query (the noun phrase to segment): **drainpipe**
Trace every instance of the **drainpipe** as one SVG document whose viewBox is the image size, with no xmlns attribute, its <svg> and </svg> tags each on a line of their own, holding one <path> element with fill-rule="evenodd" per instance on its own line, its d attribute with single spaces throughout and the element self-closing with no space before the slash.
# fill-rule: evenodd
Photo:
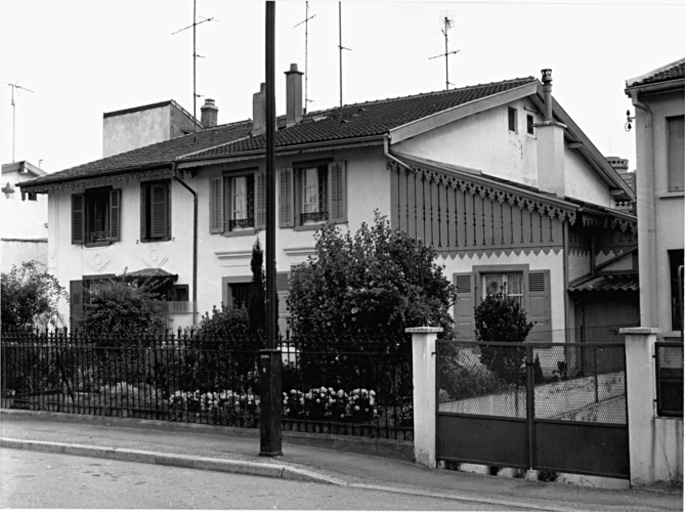
<svg viewBox="0 0 685 512">
<path fill-rule="evenodd" d="M 644 227 L 639 220 L 646 222 L 646 233 L 640 228 L 638 232 L 641 239 L 648 240 L 640 245 L 640 249 L 647 248 L 647 254 L 640 254 L 639 268 L 640 274 L 648 275 L 648 280 L 641 280 L 640 308 L 641 326 L 656 326 L 659 320 L 653 316 L 656 308 L 651 301 L 651 297 L 656 296 L 655 292 L 658 285 L 656 278 L 657 257 L 656 244 L 656 223 L 654 207 L 654 195 L 656 191 L 655 183 L 654 140 L 653 112 L 649 106 L 638 101 L 638 91 L 632 90 L 630 95 L 633 105 L 646 113 L 646 132 L 645 150 L 649 153 L 643 161 L 649 165 L 648 169 L 638 169 L 638 178 L 641 174 L 646 177 L 637 183 L 637 190 L 642 192 L 640 199 L 642 207 L 638 201 L 638 228 Z"/>
<path fill-rule="evenodd" d="M 193 307 L 192 318 L 193 326 L 197 326 L 197 264 L 198 242 L 198 204 L 197 193 L 176 175 L 176 164 L 172 162 L 172 169 L 174 180 L 181 184 L 185 188 L 193 195 L 193 245 L 192 268 L 192 295 Z"/>
<path fill-rule="evenodd" d="M 390 135 L 385 135 L 383 138 L 383 146 L 384 156 L 398 164 L 407 170 L 411 170 L 411 167 L 409 166 L 392 155 L 390 153 L 389 145 Z"/>
</svg>

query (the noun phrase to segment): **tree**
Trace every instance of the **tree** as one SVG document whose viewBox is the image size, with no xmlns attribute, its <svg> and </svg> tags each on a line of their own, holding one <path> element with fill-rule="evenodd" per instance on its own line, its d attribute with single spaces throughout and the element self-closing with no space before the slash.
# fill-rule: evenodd
<svg viewBox="0 0 685 512">
<path fill-rule="evenodd" d="M 388 220 L 376 211 L 373 225 L 362 224 L 354 236 L 330 225 L 316 233 L 315 255 L 293 272 L 288 300 L 291 316 L 291 325 L 294 333 L 317 336 L 346 335 L 360 333 L 393 336 L 403 335 L 406 327 L 430 325 L 443 327 L 447 332 L 451 331 L 452 319 L 448 312 L 456 297 L 456 289 L 443 274 L 443 269 L 435 263 L 436 251 L 400 231 L 391 229 Z"/>
<path fill-rule="evenodd" d="M 158 298 L 158 294 L 150 291 L 148 285 L 144 282 L 140 284 L 129 279 L 125 275 L 113 278 L 98 283 L 89 290 L 87 304 L 84 310 L 80 328 L 87 333 L 105 335 L 111 338 L 130 338 L 143 335 L 153 335 L 165 330 L 165 322 L 163 316 L 162 303 Z"/>
<path fill-rule="evenodd" d="M 44 270 L 39 270 L 39 266 L 44 266 L 40 262 L 33 260 L 27 262 L 23 262 L 20 267 L 13 266 L 9 273 L 2 273 L 0 284 L 1 295 L 0 299 L 1 309 L 0 323 L 3 329 L 28 329 L 42 325 L 49 325 L 56 327 L 64 321 L 58 309 L 58 301 L 63 298 L 67 298 L 68 294 L 55 277 Z"/>
<path fill-rule="evenodd" d="M 265 305 L 264 272 L 263 267 L 263 251 L 258 238 L 252 248 L 251 268 L 253 277 L 250 292 L 250 297 L 248 310 L 249 324 L 249 330 L 251 334 L 256 336 L 263 335 L 265 331 L 266 318 Z"/>
<path fill-rule="evenodd" d="M 534 323 L 528 322 L 526 313 L 517 298 L 509 296 L 506 291 L 506 286 L 498 291 L 490 294 L 474 309 L 476 337 L 480 341 L 507 342 L 520 344 L 525 341 Z M 521 383 L 521 367 L 524 361 L 525 353 L 524 347 L 520 346 L 485 345 L 481 347 L 480 361 L 503 381 L 517 384 Z"/>
</svg>

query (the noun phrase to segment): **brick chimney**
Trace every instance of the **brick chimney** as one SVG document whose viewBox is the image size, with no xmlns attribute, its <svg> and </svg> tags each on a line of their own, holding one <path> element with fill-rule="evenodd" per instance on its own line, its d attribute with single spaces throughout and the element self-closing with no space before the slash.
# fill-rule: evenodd
<svg viewBox="0 0 685 512">
<path fill-rule="evenodd" d="M 217 124 L 218 110 L 213 99 L 206 99 L 204 104 L 201 108 L 201 122 L 204 127 L 207 128 L 215 127 Z"/>
<path fill-rule="evenodd" d="M 289 70 L 284 73 L 286 76 L 286 126 L 289 127 L 298 123 L 303 118 L 303 111 L 302 76 L 304 73 L 298 70 L 296 63 L 292 63 Z"/>
<path fill-rule="evenodd" d="M 538 188 L 543 192 L 554 194 L 560 198 L 565 198 L 565 156 L 564 133 L 566 126 L 561 123 L 554 121 L 553 114 L 552 85 L 552 69 L 542 69 L 542 78 L 545 113 L 545 120 L 541 123 L 535 125 L 536 129 L 538 164 Z"/>
<path fill-rule="evenodd" d="M 261 83 L 259 92 L 253 94 L 253 120 L 252 135 L 255 136 L 265 133 L 266 129 L 266 87 L 265 83 Z"/>
</svg>

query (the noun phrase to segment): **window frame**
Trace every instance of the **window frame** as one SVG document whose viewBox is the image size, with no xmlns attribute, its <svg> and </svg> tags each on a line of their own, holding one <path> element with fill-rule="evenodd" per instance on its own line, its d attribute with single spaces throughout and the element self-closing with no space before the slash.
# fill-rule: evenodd
<svg viewBox="0 0 685 512">
<path fill-rule="evenodd" d="M 518 134 L 518 108 L 510 106 L 508 108 L 508 131 Z"/>
<path fill-rule="evenodd" d="M 71 194 L 71 244 L 92 247 L 106 246 L 121 240 L 121 201 L 122 195 L 121 190 L 111 186 L 106 186 L 87 188 L 79 193 Z M 103 229 L 95 229 L 94 209 L 99 202 L 104 202 L 102 214 Z M 93 235 L 97 233 L 104 233 L 108 236 L 102 236 L 93 241 Z"/>
<path fill-rule="evenodd" d="M 149 243 L 169 241 L 172 239 L 171 232 L 172 234 L 171 179 L 158 179 L 154 180 L 140 181 L 141 200 L 140 217 L 141 224 L 140 231 L 140 239 L 141 243 Z M 158 187 L 164 190 L 164 203 L 162 206 L 163 210 L 164 225 L 162 229 L 164 233 L 158 235 L 154 234 L 153 216 L 154 202 L 152 196 L 154 187 Z"/>
<path fill-rule="evenodd" d="M 534 136 L 536 135 L 535 130 L 535 119 L 533 114 L 527 113 L 526 116 L 526 131 L 527 135 Z"/>
<path fill-rule="evenodd" d="M 666 189 L 669 194 L 681 194 L 685 193 L 685 155 L 683 155 L 685 142 L 685 135 L 681 140 L 677 136 L 673 137 L 672 133 L 676 128 L 677 123 L 681 124 L 679 131 L 682 134 L 685 130 L 685 115 L 665 117 L 666 127 Z M 675 177 L 679 177 L 680 182 L 674 183 Z M 678 148 L 674 147 L 673 142 L 677 142 Z"/>
<path fill-rule="evenodd" d="M 221 174 L 209 178 L 209 234 L 220 234 L 227 237 L 253 235 L 259 230 L 264 229 L 266 220 L 265 174 L 257 168 L 250 168 L 232 171 L 226 171 Z M 234 182 L 241 178 L 246 178 L 246 219 L 234 219 Z M 251 191 L 252 198 L 248 197 Z"/>
<path fill-rule="evenodd" d="M 318 229 L 320 226 L 329 222 L 330 216 L 330 204 L 328 186 L 329 162 L 317 162 L 306 165 L 299 165 L 294 168 L 295 191 L 295 226 L 300 227 L 305 229 L 310 228 Z M 305 209 L 308 204 L 306 201 L 306 176 L 308 171 L 316 169 L 316 211 L 305 212 Z M 309 216 L 310 220 L 305 220 L 305 216 Z"/>
</svg>

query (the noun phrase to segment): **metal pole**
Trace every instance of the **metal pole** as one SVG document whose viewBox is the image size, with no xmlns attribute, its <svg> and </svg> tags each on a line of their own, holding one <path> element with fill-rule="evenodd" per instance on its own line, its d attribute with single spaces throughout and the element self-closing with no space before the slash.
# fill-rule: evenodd
<svg viewBox="0 0 685 512">
<path fill-rule="evenodd" d="M 196 20 L 196 0 L 194 0 L 193 5 L 193 99 L 192 97 L 193 105 L 193 115 L 195 119 L 197 119 L 196 110 L 196 101 L 197 97 L 196 88 L 196 62 L 197 58 L 196 49 L 196 29 L 197 25 Z"/>
<path fill-rule="evenodd" d="M 448 19 L 449 18 L 445 17 L 445 33 L 444 31 L 445 39 L 445 55 L 446 77 L 446 90 L 449 90 L 449 79 L 448 48 L 448 32 L 447 34 L 448 26 L 447 28 L 448 23 Z"/>
<path fill-rule="evenodd" d="M 340 121 L 343 122 L 342 112 L 343 114 L 343 81 L 342 58 L 342 49 L 343 51 L 342 42 L 342 37 L 341 6 L 341 2 L 339 2 L 339 66 L 340 88 Z"/>
<path fill-rule="evenodd" d="M 276 268 L 276 221 L 275 166 L 275 1 L 266 1 L 266 92 L 266 242 L 266 349 L 260 352 L 261 374 L 261 403 L 260 456 L 275 456 L 282 455 L 282 394 L 281 371 L 282 366 L 280 349 L 276 349 L 277 323 Z"/>
</svg>

